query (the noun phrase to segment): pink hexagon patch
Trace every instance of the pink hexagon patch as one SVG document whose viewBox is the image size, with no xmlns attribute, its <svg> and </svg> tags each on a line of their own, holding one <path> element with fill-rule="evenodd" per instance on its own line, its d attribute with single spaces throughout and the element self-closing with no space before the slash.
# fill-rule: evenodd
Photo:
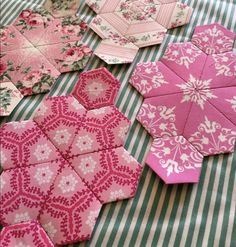
<svg viewBox="0 0 236 247">
<path fill-rule="evenodd" d="M 8 247 L 16 246 L 19 247 L 29 246 L 42 247 L 40 246 L 48 247 L 52 247 L 54 246 L 42 227 L 41 227 L 37 221 L 32 221 L 30 222 L 26 222 L 22 224 L 18 224 L 10 226 L 4 227 L 0 233 L 1 245 L 1 246 Z"/>
<path fill-rule="evenodd" d="M 90 99 L 89 91 L 85 90 L 83 96 L 90 101 L 85 103 L 82 97 L 81 104 L 73 95 L 46 98 L 32 120 L 4 124 L 0 130 L 0 137 L 1 163 L 4 170 L 1 175 L 1 201 L 3 205 L 0 211 L 0 220 L 2 225 L 6 226 L 20 223 L 24 224 L 25 221 L 38 220 L 47 233 L 54 245 L 69 244 L 86 240 L 90 238 L 99 213 L 103 203 L 126 199 L 134 196 L 142 170 L 140 165 L 123 147 L 130 122 L 114 105 L 114 100 L 119 87 L 119 82 L 104 69 L 85 72 L 90 75 L 89 83 L 97 82 L 99 77 L 99 83 L 104 90 L 99 90 L 99 97 Z M 87 110 L 82 104 L 89 108 L 94 100 L 93 110 Z M 81 86 L 80 79 L 76 88 Z M 102 70 L 102 75 L 95 75 Z"/>
<path fill-rule="evenodd" d="M 131 77 L 130 82 L 145 98 L 137 117 L 138 120 L 151 135 L 155 139 L 147 159 L 147 164 L 167 183 L 197 182 L 199 176 L 202 159 L 202 155 L 205 156 L 223 153 L 233 152 L 236 138 L 236 116 L 235 112 L 236 86 L 236 79 L 235 68 L 236 64 L 235 55 L 232 51 L 232 46 L 235 34 L 226 29 L 218 24 L 213 24 L 195 28 L 196 29 L 191 42 L 169 44 L 161 60 L 149 63 L 139 64 Z M 186 152 L 183 159 L 181 159 L 181 154 L 184 148 Z M 168 152 L 176 147 L 176 156 L 173 156 L 174 152 Z M 188 176 L 192 171 L 195 175 Z M 192 167 L 194 161 L 197 167 Z M 188 166 L 190 169 L 183 168 Z M 191 149 L 192 155 L 189 154 Z"/>
</svg>

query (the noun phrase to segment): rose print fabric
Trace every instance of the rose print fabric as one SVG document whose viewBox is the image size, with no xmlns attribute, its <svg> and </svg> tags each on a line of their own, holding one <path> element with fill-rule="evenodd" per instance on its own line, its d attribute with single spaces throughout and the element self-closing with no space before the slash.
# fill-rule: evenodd
<svg viewBox="0 0 236 247">
<path fill-rule="evenodd" d="M 200 174 L 201 165 L 203 156 L 233 152 L 236 138 L 236 116 L 235 112 L 236 86 L 236 76 L 235 72 L 236 64 L 236 56 L 232 51 L 235 34 L 218 24 L 214 24 L 196 27 L 191 42 L 169 44 L 161 60 L 156 62 L 139 64 L 131 78 L 130 82 L 145 98 L 137 117 L 138 121 L 144 126 L 154 139 L 152 146 L 147 158 L 147 164 L 167 183 L 197 182 Z"/>
<path fill-rule="evenodd" d="M 32 10 L 23 10 L 13 24 L 0 30 L 0 34 L 1 42 L 0 46 L 1 50 L 1 64 L 0 79 L 4 81 L 12 81 L 23 95 L 29 95 L 48 92 L 60 74 L 61 73 L 83 69 L 92 53 L 91 49 L 82 43 L 81 40 L 87 28 L 87 24 L 75 17 L 69 16 L 56 19 L 44 9 L 39 8 Z"/>
<path fill-rule="evenodd" d="M 103 1 L 99 0 L 86 0 L 87 3 L 98 15 L 91 21 L 90 26 L 103 40 L 97 49 L 95 54 L 109 64 L 131 63 L 135 57 L 139 48 L 162 43 L 167 29 L 173 28 L 188 23 L 192 12 L 192 8 L 179 2 L 171 1 L 141 0 L 142 1 L 127 0 Z"/>
<path fill-rule="evenodd" d="M 0 130 L 0 154 L 3 171 L 0 178 L 2 206 L 0 210 L 0 221 L 7 231 L 13 227 L 23 227 L 31 221 L 36 220 L 45 231 L 54 245 L 62 245 L 87 240 L 91 237 L 92 232 L 101 208 L 102 204 L 133 197 L 137 188 L 142 169 L 140 165 L 123 147 L 130 121 L 113 105 L 120 85 L 118 80 L 104 68 L 91 71 L 83 72 L 72 95 L 46 98 L 42 103 L 33 120 L 19 122 L 5 123 Z M 30 244 L 24 239 L 16 239 L 9 233 L 10 240 L 17 244 Z"/>
</svg>

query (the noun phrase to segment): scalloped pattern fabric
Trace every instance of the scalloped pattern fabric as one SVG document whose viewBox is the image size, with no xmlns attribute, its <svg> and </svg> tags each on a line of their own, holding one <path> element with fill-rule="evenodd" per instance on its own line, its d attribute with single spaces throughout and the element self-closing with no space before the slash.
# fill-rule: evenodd
<svg viewBox="0 0 236 247">
<path fill-rule="evenodd" d="M 163 56 L 160 61 L 144 63 L 138 65 L 131 78 L 130 83 L 144 96 L 144 101 L 137 116 L 138 121 L 144 126 L 154 139 L 152 146 L 147 158 L 147 164 L 167 183 L 197 182 L 200 174 L 201 165 L 203 156 L 233 152 L 236 136 L 236 112 L 235 108 L 236 90 L 236 54 L 232 52 L 235 34 L 215 22 L 214 24 L 196 27 L 195 31 L 190 42 L 169 44 Z M 190 176 L 189 172 L 195 172 Z"/>
</svg>

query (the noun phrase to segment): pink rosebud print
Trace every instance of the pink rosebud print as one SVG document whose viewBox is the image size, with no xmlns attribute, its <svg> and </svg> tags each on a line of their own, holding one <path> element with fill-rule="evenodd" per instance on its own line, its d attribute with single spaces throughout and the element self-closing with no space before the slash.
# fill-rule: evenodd
<svg viewBox="0 0 236 247">
<path fill-rule="evenodd" d="M 80 28 L 83 30 L 86 30 L 87 28 L 87 24 L 86 23 L 82 21 L 80 24 Z"/>
<path fill-rule="evenodd" d="M 34 26 L 38 26 L 44 23 L 44 20 L 43 19 L 40 15 L 36 14 L 32 14 L 28 20 L 27 20 L 29 25 Z"/>
<path fill-rule="evenodd" d="M 21 18 L 26 19 L 28 19 L 31 15 L 33 13 L 29 10 L 23 10 L 20 15 Z"/>
<path fill-rule="evenodd" d="M 0 32 L 0 41 L 5 41 L 7 38 L 9 32 L 7 28 L 5 29 L 1 29 Z"/>
<path fill-rule="evenodd" d="M 66 51 L 64 59 L 68 61 L 75 61 L 79 60 L 83 58 L 84 54 L 81 48 L 77 47 L 75 48 L 71 48 Z"/>
<path fill-rule="evenodd" d="M 31 72 L 32 73 L 26 75 L 23 79 L 22 82 L 23 80 L 23 84 L 26 88 L 31 87 L 35 84 L 41 79 L 42 75 L 39 71 L 35 71 Z"/>
<path fill-rule="evenodd" d="M 6 64 L 1 61 L 0 62 L 0 75 L 5 74 L 3 73 L 7 71 L 7 64 Z"/>
<path fill-rule="evenodd" d="M 82 46 L 83 52 L 86 54 L 90 54 L 91 53 L 91 49 L 90 48 L 86 46 Z"/>
</svg>

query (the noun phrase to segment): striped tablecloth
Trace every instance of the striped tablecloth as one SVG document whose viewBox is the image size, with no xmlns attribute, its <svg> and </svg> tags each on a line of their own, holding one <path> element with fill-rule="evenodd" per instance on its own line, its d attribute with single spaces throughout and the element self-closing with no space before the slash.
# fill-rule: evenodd
<svg viewBox="0 0 236 247">
<path fill-rule="evenodd" d="M 99 247 L 132 246 L 177 246 L 193 246 L 236 247 L 236 241 L 236 151 L 233 155 L 222 155 L 205 158 L 199 184 L 190 185 L 166 186 L 149 168 L 145 166 L 135 198 L 105 205 L 102 210 L 93 233 L 92 239 L 85 243 L 76 244 L 73 246 L 95 246 Z M 91 58 L 89 63 L 85 70 L 106 66 L 121 82 L 121 88 L 116 103 L 117 107 L 133 122 L 127 138 L 125 146 L 140 163 L 144 164 L 144 159 L 150 144 L 150 137 L 135 119 L 138 110 L 142 102 L 142 98 L 134 89 L 129 86 L 128 81 L 137 63 L 145 61 L 154 61 L 160 58 L 169 42 L 180 42 L 189 40 L 196 25 L 217 22 L 222 24 L 232 31 L 236 31 L 236 0 L 187 0 L 183 2 L 193 7 L 194 11 L 190 23 L 186 26 L 169 31 L 162 45 L 141 49 L 132 65 L 108 66 L 95 57 Z M 31 8 L 42 4 L 44 0 L 0 0 L 1 6 L 1 25 L 10 24 L 24 8 Z M 3 121 L 17 121 L 31 118 L 35 110 L 46 95 L 38 95 L 25 98 L 8 118 L 0 119 Z M 70 93 L 78 78 L 79 73 L 70 73 L 61 76 L 51 91 L 49 95 L 62 95 Z M 85 34 L 84 41 L 91 47 L 95 49 L 100 40 L 97 35 L 90 30 Z M 79 12 L 83 19 L 89 22 L 94 14 L 86 5 L 82 5 Z"/>
</svg>

